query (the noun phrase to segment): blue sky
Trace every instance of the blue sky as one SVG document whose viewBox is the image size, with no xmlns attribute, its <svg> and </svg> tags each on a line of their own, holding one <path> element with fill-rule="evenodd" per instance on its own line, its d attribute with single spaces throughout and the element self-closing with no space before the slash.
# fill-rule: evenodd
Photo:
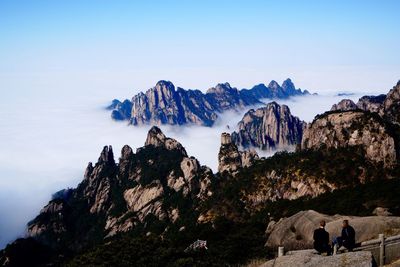
<svg viewBox="0 0 400 267">
<path fill-rule="evenodd" d="M 0 175 L 0 248 L 23 233 L 27 222 L 33 218 L 47 202 L 52 193 L 66 187 L 75 187 L 81 179 L 87 162 L 96 160 L 103 146 L 111 144 L 117 154 L 125 143 L 135 148 L 142 146 L 147 132 L 146 128 L 134 128 L 113 122 L 103 108 L 112 98 L 127 98 L 154 85 L 160 79 L 169 79 L 178 86 L 205 90 L 219 82 L 227 81 L 240 88 L 276 79 L 280 83 L 289 76 L 301 88 L 322 94 L 331 91 L 353 90 L 358 91 L 353 100 L 366 93 L 386 93 L 400 78 L 399 28 L 400 24 L 400 1 L 250 1 L 108 1 L 72 0 L 34 1 L 0 0 Z M 189 154 L 197 157 L 202 164 L 216 168 L 220 134 L 227 124 L 234 125 L 242 115 L 228 115 L 216 128 L 188 127 L 184 129 L 162 128 L 168 135 L 182 142 Z M 288 103 L 294 115 L 309 121 L 317 114 L 329 109 L 340 98 L 329 96 L 300 98 Z"/>
<path fill-rule="evenodd" d="M 42 88 L 44 80 L 62 84 L 71 80 L 93 87 L 144 88 L 152 86 L 158 79 L 169 79 L 181 86 L 205 89 L 219 82 L 228 81 L 239 87 L 248 87 L 254 84 L 274 79 L 281 81 L 290 76 L 299 86 L 316 91 L 327 90 L 388 90 L 400 77 L 400 55 L 398 51 L 400 18 L 398 14 L 400 1 L 371 1 L 365 0 L 353 1 L 179 1 L 35 1 L 1 0 L 0 5 L 0 91 L 19 90 L 23 87 Z"/>
</svg>

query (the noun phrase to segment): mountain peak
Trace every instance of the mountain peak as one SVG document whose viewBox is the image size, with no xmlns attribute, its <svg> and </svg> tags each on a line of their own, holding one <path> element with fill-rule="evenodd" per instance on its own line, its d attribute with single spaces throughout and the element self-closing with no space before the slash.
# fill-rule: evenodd
<svg viewBox="0 0 400 267">
<path fill-rule="evenodd" d="M 296 90 L 294 83 L 292 82 L 290 78 L 287 79 L 283 82 L 282 87 L 285 91 L 290 92 L 292 92 Z"/>
<path fill-rule="evenodd" d="M 156 87 L 166 88 L 172 90 L 176 89 L 175 88 L 174 84 L 172 82 L 164 80 L 161 80 L 156 83 Z"/>
<path fill-rule="evenodd" d="M 269 83 L 268 87 L 272 89 L 277 89 L 281 86 L 274 80 L 273 80 Z"/>
<path fill-rule="evenodd" d="M 153 126 L 149 131 L 146 139 L 145 146 L 147 146 L 151 145 L 157 147 L 163 147 L 169 150 L 178 150 L 183 154 L 181 155 L 187 156 L 187 153 L 184 147 L 176 140 L 172 138 L 166 137 L 159 127 L 155 126 Z"/>
<path fill-rule="evenodd" d="M 157 146 L 155 147 L 159 146 L 165 142 L 166 137 L 158 126 L 153 126 L 149 131 L 145 142 L 145 146 L 152 145 Z"/>
<path fill-rule="evenodd" d="M 110 163 L 115 164 L 113 152 L 111 144 L 110 146 L 104 146 L 103 150 L 102 151 L 98 160 L 98 163 Z"/>
<path fill-rule="evenodd" d="M 302 136 L 305 125 L 305 122 L 292 115 L 287 105 L 280 105 L 274 101 L 267 104 L 267 105 L 256 110 L 251 110 L 246 113 L 238 124 L 239 130 L 232 133 L 232 142 L 242 147 L 257 147 L 264 150 L 271 150 L 292 147 L 301 143 Z"/>
</svg>

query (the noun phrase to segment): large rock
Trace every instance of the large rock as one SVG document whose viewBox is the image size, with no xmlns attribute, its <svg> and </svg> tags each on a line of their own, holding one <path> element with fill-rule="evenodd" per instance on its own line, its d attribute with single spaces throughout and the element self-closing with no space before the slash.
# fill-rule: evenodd
<svg viewBox="0 0 400 267">
<path fill-rule="evenodd" d="M 309 93 L 300 89 L 296 89 L 289 78 L 280 86 L 274 80 L 268 87 L 263 84 L 258 85 L 250 89 L 245 89 L 239 90 L 233 87 L 228 83 L 221 83 L 209 89 L 205 94 L 198 90 L 186 90 L 182 88 L 176 88 L 170 81 L 159 81 L 155 87 L 151 88 L 144 93 L 140 93 L 134 96 L 131 101 L 127 100 L 121 102 L 117 99 L 113 100 L 108 109 L 112 111 L 111 115 L 114 120 L 127 120 L 132 125 L 151 124 L 159 125 L 164 124 L 180 125 L 187 124 L 194 124 L 206 126 L 212 126 L 218 117 L 218 113 L 231 109 L 242 109 L 246 106 L 257 104 L 261 104 L 261 99 L 268 98 L 287 98 L 291 96 L 304 95 L 308 95 Z"/>
<path fill-rule="evenodd" d="M 286 149 L 301 143 L 303 133 L 306 123 L 291 114 L 288 106 L 284 105 L 280 105 L 275 102 L 271 102 L 265 107 L 260 108 L 256 110 L 252 109 L 247 112 L 238 124 L 238 131 L 232 133 L 232 139 L 235 144 L 244 147 L 257 147 L 264 150 L 280 149 L 278 148 Z"/>
<path fill-rule="evenodd" d="M 296 267 L 300 266 L 309 267 L 352 267 L 369 267 L 376 266 L 371 252 L 368 251 L 352 252 L 330 256 L 325 256 L 319 255 L 313 250 L 301 250 L 299 251 L 291 251 L 286 255 L 267 262 L 259 266 L 262 267 Z"/>
<path fill-rule="evenodd" d="M 400 217 L 380 216 L 373 216 L 363 217 L 336 215 L 332 216 L 322 214 L 312 210 L 305 211 L 301 211 L 290 217 L 282 219 L 278 222 L 270 225 L 268 232 L 269 236 L 266 243 L 266 246 L 273 248 L 280 246 L 284 246 L 286 250 L 297 249 L 312 248 L 313 244 L 313 231 L 319 227 L 319 221 L 324 220 L 327 222 L 326 229 L 330 234 L 331 241 L 336 236 L 340 236 L 341 226 L 343 220 L 348 219 L 350 223 L 354 228 L 356 232 L 356 242 L 361 242 L 377 238 L 379 234 L 391 231 L 391 232 L 400 230 Z"/>
<path fill-rule="evenodd" d="M 361 111 L 348 111 L 346 112 L 341 112 L 327 113 L 316 117 L 312 123 L 308 125 L 304 133 L 302 143 L 302 149 L 318 149 L 322 147 L 333 148 L 353 146 L 360 146 L 364 149 L 366 157 L 371 161 L 383 163 L 387 168 L 395 165 L 397 161 L 396 148 L 396 136 L 389 128 L 388 124 L 381 119 L 378 115 Z"/>
</svg>

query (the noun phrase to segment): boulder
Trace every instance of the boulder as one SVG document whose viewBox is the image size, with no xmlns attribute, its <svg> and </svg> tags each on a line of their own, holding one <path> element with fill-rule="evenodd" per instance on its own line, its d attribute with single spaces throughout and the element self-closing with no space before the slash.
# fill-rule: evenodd
<svg viewBox="0 0 400 267">
<path fill-rule="evenodd" d="M 313 231 L 318 227 L 321 220 L 326 220 L 326 230 L 329 232 L 331 241 L 335 237 L 340 235 L 342 222 L 344 219 L 348 219 L 351 226 L 353 226 L 356 232 L 356 243 L 361 242 L 377 238 L 380 233 L 395 232 L 400 229 L 400 217 L 382 216 L 374 216 L 362 217 L 338 215 L 330 216 L 312 210 L 302 211 L 290 217 L 282 219 L 275 224 L 269 227 L 270 234 L 265 245 L 272 248 L 283 246 L 287 249 L 295 249 L 312 248 L 313 244 Z"/>
</svg>

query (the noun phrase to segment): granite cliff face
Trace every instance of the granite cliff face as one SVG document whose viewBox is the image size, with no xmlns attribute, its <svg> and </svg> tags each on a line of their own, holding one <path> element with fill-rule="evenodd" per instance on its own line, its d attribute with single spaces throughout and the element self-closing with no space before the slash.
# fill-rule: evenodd
<svg viewBox="0 0 400 267">
<path fill-rule="evenodd" d="M 175 203 L 178 198 L 188 202 L 199 201 L 212 195 L 210 186 L 213 175 L 211 169 L 201 165 L 196 159 L 187 155 L 186 151 L 180 143 L 173 139 L 166 137 L 159 128 L 153 127 L 148 134 L 145 146 L 138 149 L 135 154 L 129 146 L 123 146 L 118 164 L 115 163 L 111 146 L 104 148 L 96 164 L 89 163 L 82 181 L 77 188 L 73 190 L 68 198 L 56 198 L 43 208 L 40 213 L 28 226 L 28 236 L 54 247 L 67 247 L 73 250 L 77 250 L 91 243 L 113 235 L 131 230 L 145 223 L 150 217 L 154 220 L 169 222 L 174 222 L 183 214 L 188 212 Z M 170 200 L 175 198 L 175 202 Z"/>
<path fill-rule="evenodd" d="M 252 109 L 247 112 L 238 124 L 238 131 L 232 133 L 232 139 L 234 143 L 245 148 L 250 147 L 257 147 L 264 150 L 270 150 L 282 148 L 289 148 L 301 143 L 303 133 L 306 123 L 298 118 L 292 115 L 288 106 L 284 105 L 280 105 L 275 102 L 271 102 L 265 107 L 260 108 L 256 110 Z"/>
<path fill-rule="evenodd" d="M 228 83 L 219 84 L 207 90 L 205 94 L 198 90 L 187 90 L 180 88 L 175 89 L 175 87 L 170 81 L 159 81 L 155 87 L 151 88 L 144 93 L 140 93 L 134 96 L 131 101 L 127 100 L 122 102 L 114 99 L 108 109 L 112 111 L 111 115 L 114 120 L 127 120 L 131 125 L 154 124 L 158 125 L 165 124 L 177 125 L 192 124 L 207 126 L 212 126 L 218 117 L 218 114 L 227 110 L 238 110 L 250 105 L 261 104 L 261 100 L 265 98 L 287 98 L 292 96 L 305 95 L 309 95 L 308 91 L 304 91 L 297 89 L 289 78 L 280 86 L 277 82 L 273 81 L 267 86 L 262 84 L 255 86 L 251 89 L 245 89 L 239 90 L 233 87 Z"/>
<path fill-rule="evenodd" d="M 351 146 L 361 146 L 365 152 L 366 157 L 373 161 L 382 163 L 386 166 L 394 166 L 397 161 L 397 136 L 390 130 L 390 126 L 381 118 L 376 114 L 359 111 L 349 111 L 345 112 L 327 113 L 316 118 L 307 128 L 304 133 L 302 144 L 302 149 L 317 149 L 323 146 L 330 148 L 346 147 Z"/>
<path fill-rule="evenodd" d="M 389 92 L 386 97 L 384 102 L 383 103 L 383 112 L 385 117 L 390 121 L 395 124 L 400 125 L 400 80 Z"/>
<path fill-rule="evenodd" d="M 243 151 L 239 151 L 238 147 L 232 142 L 231 135 L 228 133 L 222 133 L 221 138 L 221 145 L 218 156 L 218 170 L 220 173 L 227 172 L 234 175 L 238 172 L 240 168 L 247 167 L 251 166 L 258 158 L 257 153 L 253 150 Z"/>
</svg>

